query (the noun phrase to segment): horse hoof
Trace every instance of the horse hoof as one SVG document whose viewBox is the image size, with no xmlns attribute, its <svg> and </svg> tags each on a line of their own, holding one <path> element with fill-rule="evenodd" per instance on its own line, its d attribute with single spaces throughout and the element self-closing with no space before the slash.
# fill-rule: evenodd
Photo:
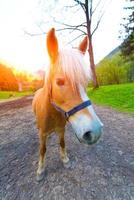
<svg viewBox="0 0 134 200">
<path fill-rule="evenodd" d="M 37 174 L 36 178 L 37 182 L 38 182 L 42 181 L 44 177 L 44 173 L 42 172 L 41 174 Z"/>
<path fill-rule="evenodd" d="M 68 169 L 69 168 L 71 167 L 71 162 L 69 160 L 67 163 L 63 163 L 64 167 Z"/>
</svg>

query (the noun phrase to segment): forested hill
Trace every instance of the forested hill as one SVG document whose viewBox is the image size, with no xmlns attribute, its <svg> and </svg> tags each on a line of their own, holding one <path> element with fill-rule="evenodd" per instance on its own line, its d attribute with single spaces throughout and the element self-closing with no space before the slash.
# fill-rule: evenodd
<svg viewBox="0 0 134 200">
<path fill-rule="evenodd" d="M 99 84 L 102 85 L 117 84 L 130 82 L 134 82 L 134 75 L 133 60 L 125 60 L 120 50 L 120 47 L 117 47 L 106 56 L 97 64 L 96 69 L 97 76 Z"/>
</svg>

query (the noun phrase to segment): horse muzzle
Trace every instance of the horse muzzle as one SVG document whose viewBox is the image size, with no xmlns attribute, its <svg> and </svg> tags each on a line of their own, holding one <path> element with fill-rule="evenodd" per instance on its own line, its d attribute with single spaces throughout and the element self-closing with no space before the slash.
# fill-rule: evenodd
<svg viewBox="0 0 134 200">
<path fill-rule="evenodd" d="M 92 130 L 93 131 L 88 131 L 83 134 L 81 138 L 81 141 L 86 144 L 91 145 L 97 142 L 101 136 L 102 134 L 102 124 L 101 126 L 96 128 L 95 126 Z"/>
<path fill-rule="evenodd" d="M 103 125 L 101 121 L 96 120 L 92 120 L 88 121 L 88 125 L 86 119 L 78 123 L 71 122 L 71 124 L 76 136 L 80 142 L 86 144 L 91 145 L 97 142 L 101 136 L 102 135 L 102 131 Z"/>
</svg>

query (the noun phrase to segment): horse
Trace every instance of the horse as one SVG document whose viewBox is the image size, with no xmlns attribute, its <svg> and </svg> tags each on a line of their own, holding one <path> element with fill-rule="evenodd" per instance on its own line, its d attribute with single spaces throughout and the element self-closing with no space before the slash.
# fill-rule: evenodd
<svg viewBox="0 0 134 200">
<path fill-rule="evenodd" d="M 50 64 L 46 72 L 44 84 L 43 88 L 39 89 L 36 93 L 33 100 L 32 104 L 33 110 L 35 114 L 36 119 L 37 127 L 39 131 L 39 159 L 37 173 L 37 179 L 38 181 L 42 180 L 45 169 L 45 164 L 46 144 L 48 136 L 53 132 L 56 132 L 59 137 L 60 151 L 60 156 L 62 161 L 65 166 L 70 162 L 66 150 L 64 137 L 66 121 L 70 123 L 74 131 L 76 136 L 80 142 L 90 145 L 96 143 L 100 137 L 102 133 L 102 129 L 103 125 L 102 123 L 96 114 L 90 101 L 86 93 L 86 88 L 89 81 L 90 77 L 89 67 L 85 64 L 84 59 L 84 54 L 86 53 L 88 42 L 87 36 L 83 39 L 78 48 L 66 49 L 59 50 L 58 45 L 58 40 L 55 33 L 55 29 L 53 28 L 47 33 L 46 44 L 50 60 Z"/>
</svg>

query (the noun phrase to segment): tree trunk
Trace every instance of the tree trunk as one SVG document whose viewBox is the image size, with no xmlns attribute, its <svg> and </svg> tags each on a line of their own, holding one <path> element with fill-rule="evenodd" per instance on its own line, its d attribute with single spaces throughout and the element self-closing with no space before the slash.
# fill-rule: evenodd
<svg viewBox="0 0 134 200">
<path fill-rule="evenodd" d="M 89 16 L 89 11 L 88 4 L 88 0 L 85 0 L 85 10 L 87 25 L 87 33 L 89 41 L 89 48 L 88 50 L 90 63 L 91 73 L 92 71 L 93 85 L 94 89 L 98 88 L 99 86 L 97 79 L 95 68 L 94 59 L 94 57 L 92 43 L 91 27 L 92 17 L 92 12 L 91 14 L 92 10 L 92 2 L 91 0 L 90 15 L 90 19 Z"/>
<path fill-rule="evenodd" d="M 89 47 L 88 52 L 89 54 L 90 66 L 92 74 L 93 84 L 94 89 L 98 88 L 99 86 L 96 74 L 95 68 L 94 57 L 92 43 L 91 38 L 89 41 Z"/>
</svg>

